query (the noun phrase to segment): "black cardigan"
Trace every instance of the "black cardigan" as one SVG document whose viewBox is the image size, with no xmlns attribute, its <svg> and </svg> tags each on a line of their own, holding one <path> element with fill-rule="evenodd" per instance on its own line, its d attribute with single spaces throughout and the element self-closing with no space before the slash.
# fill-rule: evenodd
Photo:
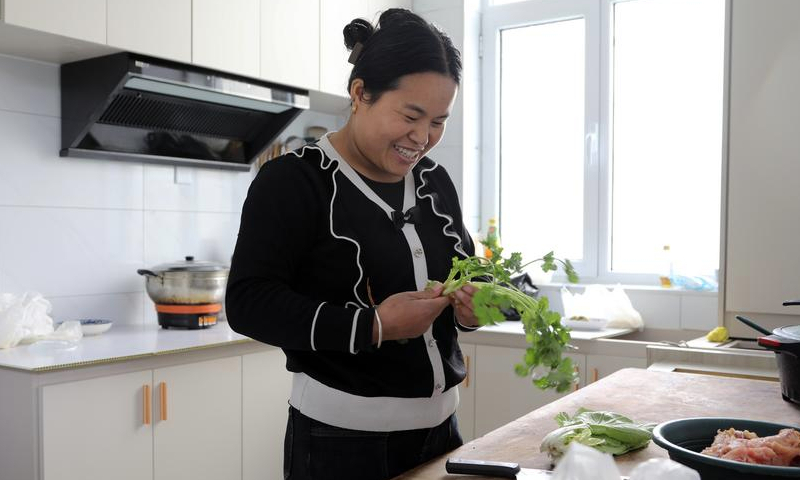
<svg viewBox="0 0 800 480">
<path fill-rule="evenodd" d="M 464 361 L 457 342 L 457 326 L 451 306 L 446 308 L 429 331 L 435 341 L 421 337 L 403 341 L 385 341 L 379 350 L 372 343 L 374 307 L 393 293 L 419 290 L 419 278 L 415 278 L 414 257 L 423 257 L 429 279 L 444 281 L 452 265 L 452 258 L 475 254 L 473 244 L 465 229 L 455 188 L 444 168 L 424 156 L 410 173 L 414 195 L 409 201 L 419 206 L 416 224 L 411 225 L 422 245 L 412 245 L 382 207 L 372 199 L 368 185 L 352 180 L 352 168 L 339 158 L 327 138 L 264 164 L 252 183 L 245 201 L 226 294 L 226 313 L 231 329 L 257 340 L 284 349 L 288 371 L 303 373 L 331 388 L 362 397 L 428 397 L 456 386 L 465 378 Z M 440 355 L 445 385 L 436 384 L 433 363 L 426 349 L 435 344 Z"/>
</svg>

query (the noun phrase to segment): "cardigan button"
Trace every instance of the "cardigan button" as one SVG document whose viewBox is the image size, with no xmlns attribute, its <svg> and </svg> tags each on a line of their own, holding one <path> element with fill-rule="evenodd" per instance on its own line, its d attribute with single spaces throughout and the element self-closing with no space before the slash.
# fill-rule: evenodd
<svg viewBox="0 0 800 480">
<path fill-rule="evenodd" d="M 413 252 L 414 257 L 418 258 L 422 257 L 422 256 L 424 252 L 422 248 L 418 247 Z"/>
<path fill-rule="evenodd" d="M 443 389 L 443 386 L 442 385 L 437 383 L 435 386 L 435 388 L 438 392 L 439 391 Z"/>
<path fill-rule="evenodd" d="M 435 347 L 437 343 L 436 339 L 433 339 L 433 338 L 429 340 L 428 345 L 430 348 L 434 348 Z"/>
</svg>

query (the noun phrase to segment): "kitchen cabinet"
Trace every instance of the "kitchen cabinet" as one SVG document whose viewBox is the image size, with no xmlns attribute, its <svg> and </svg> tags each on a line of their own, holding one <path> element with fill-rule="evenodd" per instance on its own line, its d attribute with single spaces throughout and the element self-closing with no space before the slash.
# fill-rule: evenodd
<svg viewBox="0 0 800 480">
<path fill-rule="evenodd" d="M 242 395 L 241 356 L 207 361 L 79 381 L 43 386 L 42 391 L 42 456 L 44 480 L 76 480 L 107 479 L 112 471 L 115 478 L 164 480 L 177 478 L 212 479 L 241 477 L 242 425 Z"/>
<path fill-rule="evenodd" d="M 590 384 L 615 372 L 624 368 L 647 368 L 647 358 L 640 358 L 604 355 L 594 355 L 590 354 L 586 355 L 585 380 L 585 384 Z"/>
<path fill-rule="evenodd" d="M 284 440 L 287 418 L 288 402 L 291 392 L 291 375 L 285 368 L 285 354 L 280 350 L 274 349 L 268 351 L 244 355 L 242 359 L 243 393 L 243 427 L 242 480 L 274 480 L 283 479 L 283 466 Z"/>
<path fill-rule="evenodd" d="M 800 257 L 797 253 L 797 240 L 800 235 L 800 164 L 798 160 L 796 140 L 800 134 L 800 93 L 796 86 L 800 71 L 800 37 L 796 26 L 800 23 L 800 2 L 785 0 L 766 2 L 755 0 L 733 0 L 731 17 L 727 201 L 727 222 L 725 262 L 725 324 L 733 331 L 745 332 L 752 337 L 754 331 L 741 325 L 733 318 L 737 314 L 766 314 L 752 317 L 768 329 L 798 322 L 785 316 L 800 314 L 800 308 L 782 306 L 783 301 L 800 297 Z"/>
<path fill-rule="evenodd" d="M 477 345 L 476 350 L 475 380 L 477 387 L 475 393 L 475 437 L 479 437 L 509 422 L 569 393 L 557 393 L 553 391 L 543 391 L 534 386 L 530 379 L 517 376 L 513 367 L 523 360 L 525 349 L 482 345 Z M 580 377 L 580 383 L 574 387 L 577 389 L 585 383 L 584 369 L 585 356 L 581 354 L 566 354 L 573 360 Z"/>
<path fill-rule="evenodd" d="M 188 63 L 192 61 L 192 0 L 140 0 L 133 2 L 126 0 L 107 0 L 107 45 L 120 49 Z"/>
<path fill-rule="evenodd" d="M 297 0 L 290 2 L 283 2 L 271 0 L 261 0 L 260 7 L 261 23 L 260 50 L 260 77 L 266 80 L 282 84 L 308 89 L 319 90 L 320 54 L 320 0 Z"/>
<path fill-rule="evenodd" d="M 327 93 L 348 97 L 347 83 L 353 66 L 348 62 L 349 53 L 344 45 L 342 30 L 353 18 L 365 17 L 369 9 L 367 0 L 320 0 L 320 91 Z"/>
<path fill-rule="evenodd" d="M 213 0 L 192 0 L 192 63 L 202 66 L 257 78 L 261 74 L 259 53 L 261 27 L 260 0 L 231 0 L 224 2 Z M 288 39 L 285 39 L 283 45 L 289 51 Z"/>
<path fill-rule="evenodd" d="M 475 371 L 476 345 L 470 344 L 460 343 L 460 347 L 464 360 L 467 373 L 465 380 L 458 386 L 459 392 L 459 405 L 456 414 L 460 433 L 464 442 L 470 441 L 475 438 L 475 392 L 476 388 L 475 377 Z"/>
<path fill-rule="evenodd" d="M 136 480 L 151 479 L 153 475 L 153 446 L 152 413 L 148 424 L 145 417 L 145 406 L 150 400 L 145 398 L 152 385 L 152 370 L 44 386 L 41 393 L 42 410 L 41 430 L 42 434 L 42 479 L 47 480 L 93 480 L 108 479 L 111 471 L 118 480 Z"/>
<path fill-rule="evenodd" d="M 320 91 L 349 98 L 347 83 L 353 66 L 348 62 L 349 54 L 345 46 L 342 31 L 345 26 L 355 18 L 363 18 L 369 20 L 374 26 L 379 18 L 379 13 L 389 8 L 396 7 L 411 9 L 412 2 L 405 0 L 320 0 Z"/>
<path fill-rule="evenodd" d="M 3 10 L 3 21 L 9 24 L 91 42 L 106 44 L 106 0 L 72 0 L 68 2 L 57 0 L 4 0 L 2 4 Z"/>
</svg>

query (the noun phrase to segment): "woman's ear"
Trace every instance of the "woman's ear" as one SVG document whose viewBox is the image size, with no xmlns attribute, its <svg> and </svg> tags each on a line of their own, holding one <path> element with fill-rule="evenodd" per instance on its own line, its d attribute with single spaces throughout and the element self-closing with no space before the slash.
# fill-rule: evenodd
<svg viewBox="0 0 800 480">
<path fill-rule="evenodd" d="M 351 83 L 349 92 L 350 94 L 352 107 L 357 109 L 360 105 L 364 103 L 364 83 L 362 79 L 356 77 Z"/>
</svg>

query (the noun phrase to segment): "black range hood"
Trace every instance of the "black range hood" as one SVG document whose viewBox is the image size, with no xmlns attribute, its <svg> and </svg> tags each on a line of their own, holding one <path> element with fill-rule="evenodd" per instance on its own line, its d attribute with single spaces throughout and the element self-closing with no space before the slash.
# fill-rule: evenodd
<svg viewBox="0 0 800 480">
<path fill-rule="evenodd" d="M 250 169 L 250 165 L 302 110 L 309 108 L 309 91 L 189 65 L 126 52 L 115 54 L 64 64 L 60 68 L 62 132 L 61 157 L 96 158 L 179 165 L 189 165 L 245 171 Z"/>
</svg>

